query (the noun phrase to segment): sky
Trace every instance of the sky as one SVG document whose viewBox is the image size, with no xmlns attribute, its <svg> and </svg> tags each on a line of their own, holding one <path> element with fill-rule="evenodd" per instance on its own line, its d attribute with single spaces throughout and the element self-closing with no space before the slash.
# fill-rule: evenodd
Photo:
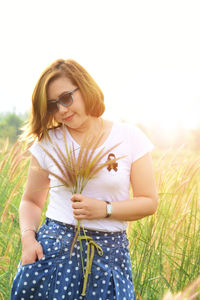
<svg viewBox="0 0 200 300">
<path fill-rule="evenodd" d="M 179 126 L 186 128 L 194 128 L 200 125 L 200 25 L 200 0 L 195 0 L 114 0 L 75 0 L 71 1 L 65 0 L 9 0 L 5 1 L 0 0 L 0 34 L 1 38 L 0 57 L 0 112 L 14 111 L 18 113 L 29 111 L 31 107 L 31 98 L 34 87 L 42 71 L 57 58 L 71 58 L 76 60 L 92 75 L 103 91 L 105 98 L 106 110 L 104 118 L 114 120 L 120 120 L 147 125 L 156 124 L 165 128 L 173 128 Z"/>
</svg>

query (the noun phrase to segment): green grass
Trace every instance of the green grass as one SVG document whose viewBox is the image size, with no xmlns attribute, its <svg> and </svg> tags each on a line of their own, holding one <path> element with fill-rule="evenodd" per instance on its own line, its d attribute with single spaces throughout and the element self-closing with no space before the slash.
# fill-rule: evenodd
<svg viewBox="0 0 200 300">
<path fill-rule="evenodd" d="M 27 172 L 28 162 L 17 143 L 8 153 L 7 149 L 3 150 L 0 156 L 0 218 L 0 288 L 0 299 L 9 299 L 9 290 L 14 276 L 16 272 L 16 266 L 20 259 L 21 245 L 19 231 L 18 208 L 24 185 L 26 172 Z"/>
<path fill-rule="evenodd" d="M 153 157 L 156 180 L 160 197 L 158 210 L 155 215 L 143 219 L 129 224 L 129 231 L 130 249 L 134 283 L 137 299 L 146 299 L 151 300 L 162 299 L 166 292 L 170 290 L 174 294 L 184 289 L 196 278 L 200 275 L 200 195 L 200 153 L 194 152 L 189 152 L 182 149 L 175 151 L 170 151 L 166 153 L 157 151 L 153 151 Z M 0 299 L 9 299 L 11 286 L 21 255 L 21 245 L 19 231 L 18 208 L 26 179 L 29 161 L 28 157 L 22 150 L 17 143 L 9 152 L 6 147 L 0 154 L 0 269 Z M 44 220 L 44 212 L 42 218 Z"/>
<path fill-rule="evenodd" d="M 134 284 L 138 299 L 161 299 L 168 289 L 174 293 L 182 290 L 196 278 L 200 275 L 200 212 L 199 208 L 200 200 L 199 196 L 200 188 L 200 160 L 197 153 L 190 153 L 183 151 L 174 153 L 170 152 L 160 160 L 159 155 L 155 153 L 154 160 L 156 179 L 160 196 L 158 209 L 155 215 L 143 219 L 132 223 L 129 227 L 129 231 L 130 247 Z"/>
</svg>

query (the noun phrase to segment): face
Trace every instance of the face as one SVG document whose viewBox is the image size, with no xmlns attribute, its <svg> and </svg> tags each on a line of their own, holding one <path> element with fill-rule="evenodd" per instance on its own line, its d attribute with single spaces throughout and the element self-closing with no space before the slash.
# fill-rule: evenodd
<svg viewBox="0 0 200 300">
<path fill-rule="evenodd" d="M 73 93 L 73 101 L 71 105 L 66 107 L 61 104 L 57 105 L 59 106 L 59 110 L 54 115 L 55 120 L 60 123 L 63 123 L 70 128 L 75 129 L 81 128 L 87 121 L 89 117 L 85 112 L 85 104 L 79 89 Z M 47 91 L 47 101 L 52 100 L 58 99 L 59 96 L 65 92 L 70 92 L 76 88 L 78 86 L 76 86 L 66 77 L 61 77 L 52 81 L 49 85 Z"/>
</svg>

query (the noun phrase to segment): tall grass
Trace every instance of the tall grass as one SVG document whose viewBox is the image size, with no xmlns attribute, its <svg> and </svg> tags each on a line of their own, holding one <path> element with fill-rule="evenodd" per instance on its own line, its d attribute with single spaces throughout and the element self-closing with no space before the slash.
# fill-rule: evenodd
<svg viewBox="0 0 200 300">
<path fill-rule="evenodd" d="M 168 152 L 160 158 L 154 157 L 156 179 L 160 197 L 158 210 L 155 215 L 132 223 L 129 227 L 130 246 L 134 283 L 138 299 L 161 299 L 161 296 L 168 290 L 174 293 L 184 289 L 187 285 L 200 275 L 200 196 L 200 158 L 180 149 L 176 153 Z"/>
<path fill-rule="evenodd" d="M 133 272 L 134 283 L 137 299 L 163 299 L 167 300 L 172 299 L 176 300 L 185 299 L 198 299 L 197 291 L 200 279 L 198 277 L 200 274 L 200 199 L 200 166 L 199 153 L 192 153 L 179 149 L 179 151 L 171 151 L 164 153 L 153 152 L 154 168 L 160 197 L 158 210 L 155 215 L 130 223 L 128 232 L 130 241 L 130 249 Z M 21 247 L 19 231 L 18 214 L 18 208 L 26 178 L 29 159 L 17 143 L 8 152 L 8 144 L 5 143 L 5 147 L 0 154 L 0 299 L 9 299 L 11 286 L 21 254 Z M 197 278 L 199 279 L 188 289 L 184 289 Z M 179 294 L 182 289 L 184 293 Z M 173 296 L 170 294 L 177 294 Z"/>
<path fill-rule="evenodd" d="M 17 143 L 10 149 L 8 149 L 8 141 L 6 141 L 0 155 L 0 299 L 9 299 L 9 290 L 14 276 L 16 272 L 16 267 L 20 259 L 21 246 L 20 239 L 19 229 L 18 212 L 18 208 L 26 176 L 25 175 L 27 171 L 28 161 L 25 153 Z"/>
</svg>

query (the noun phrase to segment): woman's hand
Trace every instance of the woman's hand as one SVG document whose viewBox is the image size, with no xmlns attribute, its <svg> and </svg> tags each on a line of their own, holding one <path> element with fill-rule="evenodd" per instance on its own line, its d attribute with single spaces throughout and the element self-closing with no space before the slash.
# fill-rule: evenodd
<svg viewBox="0 0 200 300">
<path fill-rule="evenodd" d="M 71 197 L 73 212 L 75 219 L 79 220 L 86 219 L 90 220 L 95 219 L 100 219 L 105 218 L 106 214 L 107 214 L 106 209 L 107 204 L 106 203 L 105 201 L 98 200 L 94 198 L 89 198 L 84 196 L 80 194 L 75 194 Z"/>
<path fill-rule="evenodd" d="M 43 257 L 43 249 L 39 242 L 37 241 L 33 235 L 32 235 L 27 231 L 22 237 L 22 254 L 21 265 L 31 264 L 39 260 Z"/>
</svg>

